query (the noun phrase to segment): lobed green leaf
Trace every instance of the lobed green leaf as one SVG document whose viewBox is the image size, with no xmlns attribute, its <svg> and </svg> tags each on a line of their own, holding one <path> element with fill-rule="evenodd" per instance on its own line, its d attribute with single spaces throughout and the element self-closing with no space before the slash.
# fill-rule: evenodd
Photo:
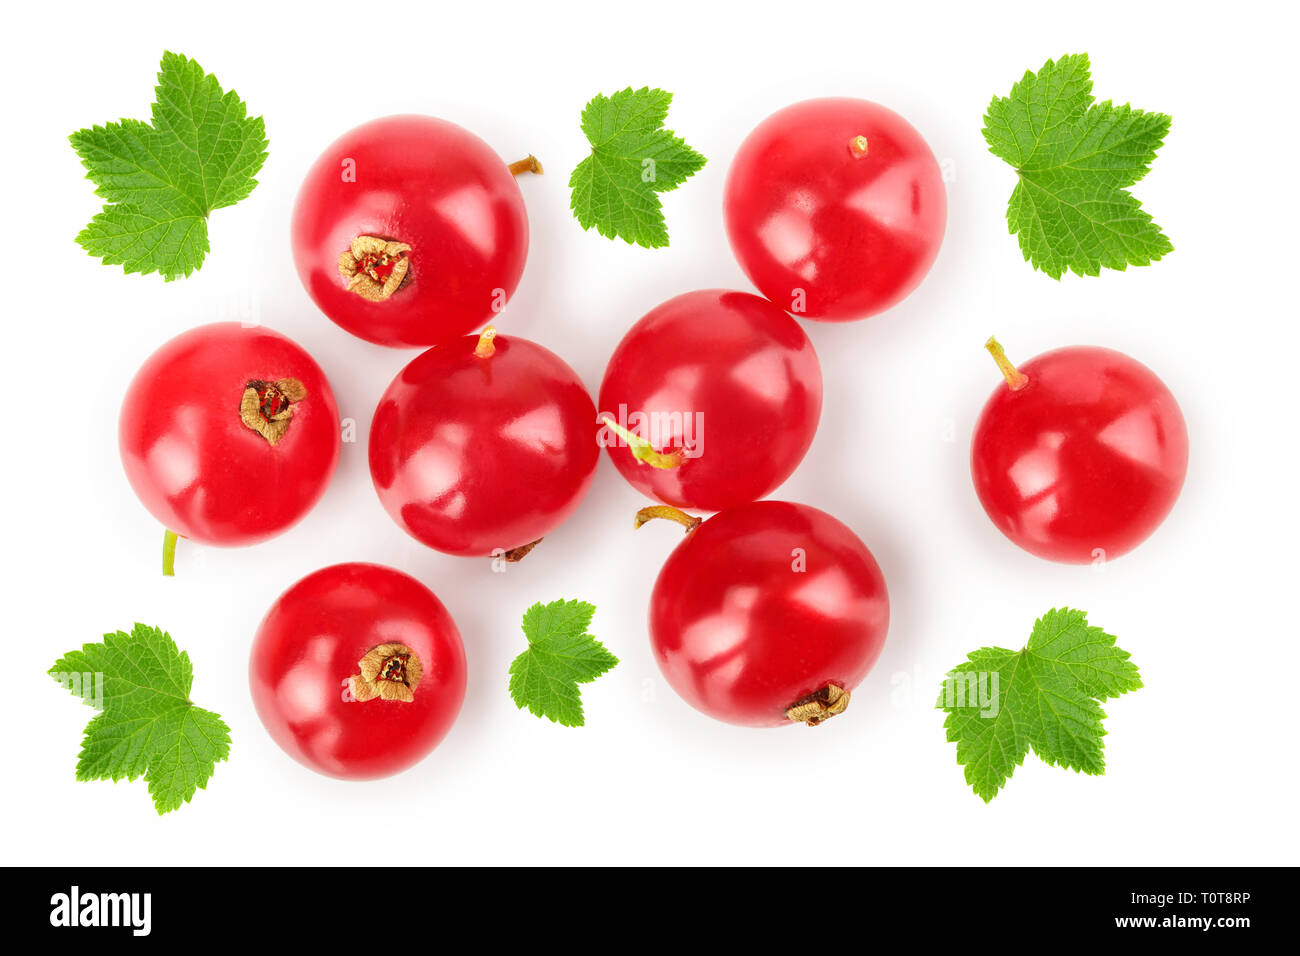
<svg viewBox="0 0 1300 956">
<path fill-rule="evenodd" d="M 229 758 L 230 730 L 218 715 L 195 706 L 189 699 L 193 676 L 191 661 L 166 632 L 137 623 L 130 634 L 121 631 L 105 635 L 102 644 L 88 644 L 61 657 L 48 672 L 100 711 L 86 726 L 76 771 L 77 780 L 134 780 L 144 777 L 159 815 L 190 801 L 197 789 L 205 788 L 217 762 Z"/>
<path fill-rule="evenodd" d="M 264 123 L 260 117 L 248 117 L 245 105 L 234 92 L 227 92 L 193 60 L 170 52 L 163 54 L 151 124 L 129 119 L 74 132 L 69 139 L 95 185 L 95 193 L 108 203 L 77 236 L 77 243 L 106 264 L 122 265 L 126 273 L 160 273 L 166 281 L 191 274 L 200 267 L 209 249 L 206 219 L 214 209 L 232 205 L 250 194 L 267 155 Z"/>
<path fill-rule="evenodd" d="M 636 91 L 630 87 L 607 97 L 599 94 L 588 103 L 582 114 L 582 128 L 592 147 L 591 154 L 580 162 L 570 177 L 571 208 L 584 231 L 594 227 L 600 235 L 651 248 L 667 246 L 669 239 L 658 193 L 673 190 L 705 165 L 706 160 L 670 131 L 662 129 L 673 94 L 646 87 Z"/>
<path fill-rule="evenodd" d="M 618 659 L 587 631 L 595 610 L 594 605 L 579 601 L 555 601 L 546 605 L 534 604 L 524 613 L 522 626 L 530 647 L 514 660 L 510 667 L 509 693 L 518 707 L 566 726 L 583 726 L 584 717 L 578 685 L 592 681 L 618 664 Z"/>
<path fill-rule="evenodd" d="M 1048 61 L 1037 74 L 1027 72 L 1006 97 L 994 97 L 987 111 L 983 133 L 991 151 L 1014 167 L 1019 177 L 1006 210 L 1009 231 L 1017 236 L 1023 257 L 1036 268 L 1058 280 L 1067 270 L 1080 275 L 1099 275 L 1102 267 L 1122 271 L 1130 265 L 1147 265 L 1173 250 L 1171 242 L 1126 188 L 1145 176 L 1170 127 L 1170 117 L 1107 102 L 1094 104 L 1087 55 L 1081 54 Z"/>
<path fill-rule="evenodd" d="M 1140 676 L 1128 653 L 1115 646 L 1115 637 L 1088 624 L 1085 612 L 1064 608 L 1051 610 L 1036 622 L 1027 644 L 1019 652 L 997 647 L 980 648 L 951 672 L 936 706 L 947 713 L 944 724 L 948 741 L 957 744 L 957 759 L 972 790 L 987 803 L 1000 791 L 1030 749 L 1045 763 L 1095 775 L 1104 773 L 1104 713 L 1098 701 L 1142 687 Z M 990 700 L 952 690 L 965 674 L 982 680 L 987 692 L 996 674 L 998 694 Z"/>
</svg>

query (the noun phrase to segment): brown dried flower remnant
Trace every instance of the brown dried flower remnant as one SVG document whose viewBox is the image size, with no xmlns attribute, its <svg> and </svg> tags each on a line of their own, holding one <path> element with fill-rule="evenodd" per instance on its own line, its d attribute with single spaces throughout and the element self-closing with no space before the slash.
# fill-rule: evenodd
<svg viewBox="0 0 1300 956">
<path fill-rule="evenodd" d="M 805 723 L 809 726 L 815 726 L 845 711 L 850 701 L 850 693 L 836 684 L 828 684 L 816 692 L 793 703 L 786 711 L 786 717 L 792 721 Z"/>
<path fill-rule="evenodd" d="M 348 290 L 370 301 L 384 301 L 396 292 L 404 282 L 410 266 L 409 254 L 411 247 L 405 243 L 364 235 L 354 238 L 349 249 L 340 254 L 338 264 L 340 275 L 348 281 Z"/>
<path fill-rule="evenodd" d="M 414 701 L 414 691 L 422 678 L 422 666 L 418 657 L 410 647 L 400 643 L 387 643 L 376 646 L 366 653 L 358 663 L 360 674 L 351 676 L 352 697 L 359 702 L 369 701 L 376 698 L 406 702 Z"/>
<path fill-rule="evenodd" d="M 263 436 L 274 447 L 288 430 L 293 413 L 293 404 L 306 398 L 306 390 L 298 379 L 286 378 L 274 382 L 252 381 L 247 384 L 241 398 L 240 417 L 244 425 Z"/>
</svg>

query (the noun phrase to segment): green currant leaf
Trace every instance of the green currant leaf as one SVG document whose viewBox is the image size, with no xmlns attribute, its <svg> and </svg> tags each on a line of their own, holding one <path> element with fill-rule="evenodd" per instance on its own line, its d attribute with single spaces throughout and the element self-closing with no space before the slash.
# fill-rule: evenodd
<svg viewBox="0 0 1300 956">
<path fill-rule="evenodd" d="M 87 724 L 76 772 L 77 780 L 145 779 L 159 815 L 169 812 L 190 801 L 197 789 L 205 788 L 217 762 L 229 758 L 230 730 L 218 715 L 195 706 L 189 699 L 193 676 L 191 663 L 166 632 L 137 623 L 131 633 L 119 632 L 105 635 L 102 643 L 86 645 L 65 655 L 48 671 L 57 681 L 100 712 Z"/>
<path fill-rule="evenodd" d="M 994 97 L 985 116 L 983 133 L 991 151 L 1016 169 L 1019 178 L 1009 201 L 1007 217 L 1010 232 L 1017 235 L 1022 254 L 1034 267 L 1058 279 L 1068 270 L 1080 275 L 1098 275 L 1103 267 L 1122 271 L 1129 265 L 1147 265 L 1173 250 L 1171 242 L 1126 188 L 1145 176 L 1171 125 L 1170 116 L 1094 101 L 1087 54 L 1050 59 L 1037 74 L 1027 72 L 1006 97 Z"/>
<path fill-rule="evenodd" d="M 618 659 L 587 631 L 596 607 L 586 602 L 561 600 L 544 605 L 536 603 L 524 613 L 521 625 L 530 645 L 510 665 L 509 693 L 518 707 L 566 726 L 582 726 L 584 721 L 579 684 L 592 681 L 618 664 Z"/>
<path fill-rule="evenodd" d="M 166 282 L 199 269 L 209 249 L 207 217 L 215 209 L 234 204 L 249 195 L 258 182 L 253 178 L 265 162 L 267 142 L 262 118 L 246 116 L 246 106 L 233 91 L 227 92 L 193 60 L 168 52 L 163 54 L 151 123 L 128 119 L 72 133 L 70 140 L 106 205 L 77 237 L 77 243 L 106 264 L 121 264 L 126 273 L 160 273 Z"/>
<path fill-rule="evenodd" d="M 1143 682 L 1128 653 L 1115 646 L 1115 638 L 1097 627 L 1089 626 L 1085 612 L 1065 608 L 1050 611 L 1036 622 L 1026 646 L 1018 652 L 996 647 L 980 648 L 949 673 L 936 706 L 946 712 L 945 727 L 948 741 L 957 743 L 957 762 L 964 766 L 967 783 L 986 803 L 996 795 L 1031 748 L 1045 763 L 1096 775 L 1104 773 L 1102 710 L 1099 701 L 1141 688 Z"/>
<path fill-rule="evenodd" d="M 571 208 L 584 231 L 595 226 L 600 235 L 610 238 L 619 237 L 647 248 L 667 247 L 669 239 L 658 193 L 672 190 L 701 169 L 707 161 L 672 132 L 663 128 L 673 94 L 646 87 L 634 91 L 631 87 L 607 97 L 599 94 L 588 103 L 582 114 L 582 128 L 592 147 L 591 154 L 579 163 L 570 177 Z"/>
</svg>

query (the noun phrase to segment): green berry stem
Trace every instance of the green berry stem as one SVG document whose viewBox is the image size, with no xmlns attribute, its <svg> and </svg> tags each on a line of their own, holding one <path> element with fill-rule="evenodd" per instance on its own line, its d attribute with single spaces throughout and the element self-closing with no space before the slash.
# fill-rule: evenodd
<svg viewBox="0 0 1300 956">
<path fill-rule="evenodd" d="M 1023 388 L 1029 383 L 1029 379 L 1014 366 L 1007 357 L 1002 347 L 994 337 L 990 337 L 985 344 L 985 348 L 990 352 L 1007 381 L 1009 388 L 1013 391 L 1017 391 Z"/>
<path fill-rule="evenodd" d="M 174 563 L 178 534 L 166 528 L 164 538 L 162 572 L 164 576 L 174 576 Z"/>
<path fill-rule="evenodd" d="M 634 528 L 639 528 L 649 521 L 657 518 L 671 520 L 681 524 L 688 533 L 695 530 L 703 520 L 671 505 L 655 505 L 646 507 L 636 512 Z"/>
<path fill-rule="evenodd" d="M 493 325 L 488 325 L 482 331 L 474 349 L 474 355 L 481 358 L 487 358 L 492 356 L 495 352 L 494 340 L 498 332 Z"/>
<path fill-rule="evenodd" d="M 526 172 L 541 175 L 543 172 L 543 167 L 539 160 L 530 154 L 524 158 L 509 164 L 508 169 L 514 176 L 518 176 Z"/>
<path fill-rule="evenodd" d="M 604 416 L 601 421 L 614 432 L 627 444 L 633 455 L 637 460 L 654 468 L 665 470 L 679 467 L 686 459 L 685 449 L 680 449 L 670 452 L 661 452 L 655 449 L 651 442 L 633 433 L 608 416 Z"/>
</svg>

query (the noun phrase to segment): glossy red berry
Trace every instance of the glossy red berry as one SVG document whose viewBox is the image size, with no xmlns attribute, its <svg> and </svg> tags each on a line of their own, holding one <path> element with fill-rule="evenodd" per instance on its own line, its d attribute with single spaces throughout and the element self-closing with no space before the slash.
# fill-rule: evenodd
<svg viewBox="0 0 1300 956">
<path fill-rule="evenodd" d="M 522 195 L 509 166 L 482 140 L 457 125 L 431 116 L 399 115 L 376 120 L 353 129 L 329 146 L 308 172 L 298 195 L 292 219 L 293 255 L 301 281 L 322 312 L 350 333 L 380 345 L 429 347 L 478 329 L 505 305 L 520 280 L 528 250 L 528 223 Z"/>
<path fill-rule="evenodd" d="M 1130 551 L 1151 535 L 1172 509 L 1184 481 L 1188 459 L 1188 435 L 1178 403 L 1160 379 L 1145 366 L 1117 351 L 1094 347 L 1066 347 L 1045 353 L 1016 368 L 1007 361 L 996 341 L 988 342 L 1007 379 L 988 400 L 976 425 L 971 452 L 971 472 L 979 499 L 994 524 L 1011 540 L 1032 554 L 1063 563 L 1089 563 L 1112 559 Z"/>
<path fill-rule="evenodd" d="M 447 609 L 427 587 L 405 573 L 375 564 L 349 563 L 322 568 L 297 582 L 272 605 L 254 637 L 250 660 L 250 683 L 256 712 L 275 742 L 297 761 L 325 775 L 348 779 L 370 779 L 398 773 L 424 758 L 448 733 L 462 705 L 466 684 L 465 656 L 460 635 Z"/>
<path fill-rule="evenodd" d="M 781 307 L 803 317 L 836 321 L 861 319 L 896 305 L 920 283 L 937 256 L 946 223 L 946 195 L 939 166 L 922 136 L 899 115 L 876 103 L 850 98 L 822 98 L 796 103 L 768 117 L 744 140 L 731 165 L 725 186 L 724 213 L 731 246 L 742 268 L 762 294 Z"/>
<path fill-rule="evenodd" d="M 573 513 L 589 488 L 598 459 L 595 407 L 582 381 L 564 361 L 545 348 L 519 336 L 497 336 L 491 327 L 481 336 L 466 336 L 429 350 L 409 363 L 390 384 L 375 411 L 368 452 L 372 479 L 385 509 L 402 528 L 426 545 L 449 554 L 468 556 L 502 555 L 514 560 Z"/>
<path fill-rule="evenodd" d="M 132 488 L 150 513 L 170 531 L 203 544 L 229 546 L 253 544 L 281 533 L 301 519 L 322 496 L 335 469 L 340 449 L 339 421 L 334 397 L 322 370 L 303 349 L 287 337 L 265 328 L 246 328 L 235 322 L 197 327 L 169 341 L 148 358 L 128 387 L 119 418 L 119 445 L 125 471 Z"/>
<path fill-rule="evenodd" d="M 809 338 L 791 317 L 766 300 L 745 292 L 706 290 L 682 294 L 651 310 L 628 331 L 610 359 L 600 391 L 601 440 L 621 474 L 636 488 L 652 498 L 680 507 L 718 510 L 768 495 L 794 471 L 813 441 L 821 410 L 822 382 L 819 362 Z"/>
<path fill-rule="evenodd" d="M 884 578 L 870 551 L 848 527 L 823 511 L 801 504 L 763 500 L 723 511 L 695 525 L 663 565 L 651 596 L 650 627 L 653 651 L 667 681 L 686 702 L 708 715 L 730 723 L 762 727 L 801 722 L 817 724 L 847 708 L 850 693 L 863 680 L 881 652 L 888 628 L 889 604 Z"/>
</svg>

